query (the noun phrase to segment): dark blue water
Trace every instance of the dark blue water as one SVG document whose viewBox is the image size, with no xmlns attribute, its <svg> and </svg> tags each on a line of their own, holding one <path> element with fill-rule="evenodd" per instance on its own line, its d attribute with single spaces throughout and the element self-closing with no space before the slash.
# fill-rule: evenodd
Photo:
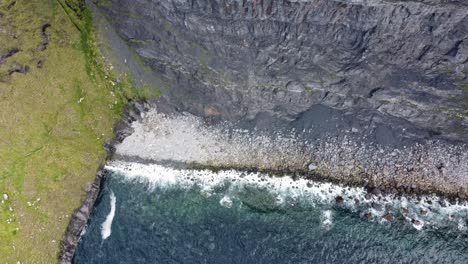
<svg viewBox="0 0 468 264">
<path fill-rule="evenodd" d="M 220 201 L 225 195 L 224 190 L 219 189 L 210 196 L 202 193 L 199 187 L 183 187 L 179 186 L 149 188 L 147 183 L 128 180 L 114 173 L 108 176 L 88 226 L 87 230 L 80 243 L 75 258 L 75 263 L 267 263 L 450 263 L 468 263 L 468 237 L 465 232 L 450 228 L 417 230 L 404 222 L 395 221 L 390 224 L 381 224 L 368 221 L 358 214 L 337 206 L 314 206 L 305 204 L 295 204 L 285 207 L 271 206 L 271 198 L 267 190 L 253 188 L 249 189 L 233 200 L 230 208 L 221 205 Z M 113 192 L 116 198 L 115 213 L 110 236 L 104 241 L 101 232 L 101 226 L 110 212 L 110 196 Z"/>
</svg>

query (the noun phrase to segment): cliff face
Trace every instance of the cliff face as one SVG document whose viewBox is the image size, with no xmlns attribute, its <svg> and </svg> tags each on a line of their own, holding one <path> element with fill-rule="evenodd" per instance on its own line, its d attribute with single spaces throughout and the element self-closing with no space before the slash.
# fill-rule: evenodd
<svg viewBox="0 0 468 264">
<path fill-rule="evenodd" d="M 240 121 L 239 126 L 267 128 L 273 125 L 277 127 L 311 130 L 314 137 L 327 133 L 332 135 L 347 132 L 358 135 L 365 135 L 379 143 L 397 145 L 402 142 L 435 138 L 468 141 L 468 4 L 464 1 L 423 0 L 417 1 L 363 0 L 239 0 L 235 1 L 215 0 L 170 0 L 166 1 L 130 0 L 94 1 L 98 7 L 125 41 L 151 69 L 166 100 L 177 109 L 218 120 Z"/>
</svg>

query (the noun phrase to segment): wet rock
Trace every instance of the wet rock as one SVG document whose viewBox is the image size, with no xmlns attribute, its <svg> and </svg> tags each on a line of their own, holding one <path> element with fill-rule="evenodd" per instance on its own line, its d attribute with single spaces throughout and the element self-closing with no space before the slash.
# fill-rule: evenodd
<svg viewBox="0 0 468 264">
<path fill-rule="evenodd" d="M 381 193 L 380 189 L 376 188 L 372 188 L 370 191 L 372 194 L 377 196 L 381 195 Z"/>
<path fill-rule="evenodd" d="M 387 213 L 383 216 L 383 220 L 384 219 L 387 221 L 391 222 L 395 219 L 394 218 L 393 214 L 389 213 Z"/>
<path fill-rule="evenodd" d="M 408 208 L 403 207 L 402 210 L 403 215 L 407 215 L 409 212 Z"/>
<path fill-rule="evenodd" d="M 378 211 L 382 211 L 383 209 L 383 208 L 382 204 L 377 203 L 373 202 L 372 201 L 371 207 L 376 210 Z"/>
<path fill-rule="evenodd" d="M 447 206 L 445 201 L 443 200 L 438 200 L 438 204 L 442 207 L 446 207 Z"/>
<path fill-rule="evenodd" d="M 339 205 L 340 205 L 344 202 L 344 198 L 341 196 L 336 196 L 335 199 L 335 203 Z"/>
</svg>

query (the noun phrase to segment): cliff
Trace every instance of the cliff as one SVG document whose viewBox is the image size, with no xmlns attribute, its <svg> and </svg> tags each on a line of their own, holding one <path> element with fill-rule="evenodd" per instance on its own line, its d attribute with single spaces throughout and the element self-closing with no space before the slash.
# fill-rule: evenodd
<svg viewBox="0 0 468 264">
<path fill-rule="evenodd" d="M 423 0 L 419 1 L 359 0 L 340 1 L 336 0 L 306 0 L 302 1 L 282 0 L 246 0 L 242 1 L 198 0 L 145 1 L 141 0 L 94 1 L 119 35 L 151 70 L 166 101 L 175 109 L 188 112 L 214 120 L 236 121 L 243 128 L 309 130 L 311 138 L 348 133 L 385 145 L 398 146 L 410 142 L 437 139 L 468 142 L 468 4 L 464 1 Z"/>
</svg>

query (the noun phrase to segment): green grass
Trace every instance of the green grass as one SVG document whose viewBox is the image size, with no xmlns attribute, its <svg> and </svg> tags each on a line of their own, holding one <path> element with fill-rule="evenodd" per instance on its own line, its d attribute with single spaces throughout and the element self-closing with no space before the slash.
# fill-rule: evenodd
<svg viewBox="0 0 468 264">
<path fill-rule="evenodd" d="M 121 115 L 124 105 L 135 99 L 146 100 L 158 94 L 151 93 L 149 87 L 136 89 L 130 78 L 118 78 L 103 61 L 97 48 L 91 14 L 79 0 L 19 0 L 11 10 L 6 10 L 7 3 L 0 3 L 0 9 L 6 16 L 0 20 L 0 48 L 2 52 L 6 49 L 16 47 L 21 50 L 0 66 L 0 142 L 0 263 L 56 263 L 59 244 L 74 209 L 78 207 L 84 197 L 86 186 L 93 181 L 98 167 L 105 159 L 104 143 L 113 137 L 112 126 Z M 8 66 L 14 62 L 29 66 L 31 70 L 26 74 L 7 74 Z M 43 40 L 40 28 L 45 22 L 52 25 L 47 31 L 51 39 L 46 50 L 42 52 L 39 47 Z M 9 200 L 3 200 L 3 194 L 8 194 Z M 43 62 L 41 67 L 36 66 L 39 61 Z"/>
<path fill-rule="evenodd" d="M 314 91 L 314 87 L 306 85 L 305 84 L 304 89 L 305 91 L 311 93 Z"/>
</svg>

